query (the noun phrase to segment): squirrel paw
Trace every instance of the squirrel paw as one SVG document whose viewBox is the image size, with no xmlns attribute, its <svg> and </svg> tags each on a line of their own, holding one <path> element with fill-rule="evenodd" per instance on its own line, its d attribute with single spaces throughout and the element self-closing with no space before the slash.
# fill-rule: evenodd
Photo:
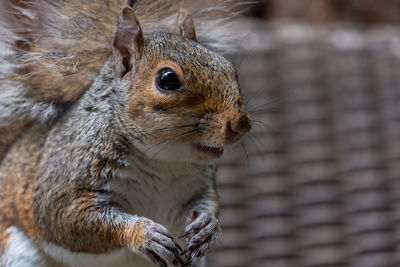
<svg viewBox="0 0 400 267">
<path fill-rule="evenodd" d="M 174 240 L 172 236 L 169 234 L 167 229 L 161 225 L 152 221 L 146 223 L 146 226 L 144 230 L 145 234 L 145 240 L 142 244 L 138 249 L 140 253 L 152 262 L 162 267 L 175 266 L 180 266 L 184 264 L 181 258 L 179 253 L 182 249 Z"/>
<path fill-rule="evenodd" d="M 185 249 L 181 254 L 187 256 L 188 259 L 183 266 L 187 266 L 191 264 L 195 259 L 203 257 L 207 251 L 211 250 L 215 245 L 218 238 L 221 233 L 221 229 L 218 221 L 215 217 L 208 213 L 201 213 L 193 222 L 186 227 L 183 235 L 179 238 L 186 237 L 188 241 L 187 245 Z"/>
</svg>

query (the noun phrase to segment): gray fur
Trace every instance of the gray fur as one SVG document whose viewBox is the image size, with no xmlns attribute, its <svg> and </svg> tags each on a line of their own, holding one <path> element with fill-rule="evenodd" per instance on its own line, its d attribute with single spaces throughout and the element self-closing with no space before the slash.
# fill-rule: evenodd
<svg viewBox="0 0 400 267">
<path fill-rule="evenodd" d="M 239 129 L 242 116 L 248 115 L 245 133 L 251 129 L 251 119 L 241 100 L 236 71 L 230 62 L 201 45 L 178 34 L 168 33 L 147 34 L 142 45 L 129 41 L 139 51 L 135 68 L 122 72 L 123 52 L 110 49 L 110 23 L 91 15 L 95 10 L 109 12 L 110 20 L 116 22 L 120 1 L 109 2 L 106 8 L 97 1 L 87 1 L 82 5 L 83 18 L 79 10 L 81 6 L 74 0 L 36 0 L 29 11 L 18 8 L 13 9 L 23 16 L 22 23 L 31 23 L 24 33 L 21 28 L 7 28 L 3 21 L 0 28 L 10 39 L 0 41 L 5 50 L 0 56 L 0 129 L 16 122 L 17 129 L 21 120 L 31 122 L 31 127 L 16 140 L 0 163 L 0 184 L 7 192 L 0 192 L 1 206 L 5 213 L 0 218 L 0 226 L 10 228 L 17 225 L 35 243 L 31 253 L 39 254 L 39 261 L 47 256 L 74 266 L 101 263 L 103 259 L 123 260 L 126 250 L 138 266 L 151 266 L 143 260 L 144 256 L 160 266 L 179 265 L 179 246 L 172 237 L 181 234 L 188 223 L 189 243 L 186 251 L 188 262 L 195 266 L 203 265 L 204 261 L 194 262 L 213 247 L 221 229 L 215 216 L 218 208 L 214 177 L 215 168 L 211 160 L 220 156 L 214 150 L 232 142 L 227 137 L 228 130 L 232 132 Z M 182 88 L 170 94 L 162 90 L 156 82 L 157 75 L 165 66 L 173 68 L 181 77 Z M 12 261 L 19 256 L 7 256 L 17 251 L 1 247 L 6 251 L 6 261 Z M 150 15 L 142 20 L 144 29 L 152 24 Z M 151 9 L 157 19 L 164 13 L 157 9 Z M 172 13 L 166 12 L 164 23 L 172 19 Z M 108 29 L 107 41 L 98 33 Z M 143 6 L 139 6 L 137 13 L 144 15 Z M 69 3 L 74 14 L 68 14 Z M 137 23 L 133 13 L 131 23 Z M 143 256 L 134 258 L 132 252 Z M 193 223 L 192 217 L 201 214 Z M 16 40 L 23 42 L 14 46 Z"/>
<path fill-rule="evenodd" d="M 45 75 L 34 68 L 30 68 L 27 73 L 22 74 L 17 71 L 24 68 L 27 64 L 34 66 L 38 63 L 57 80 L 61 81 L 70 73 L 78 73 L 82 70 L 87 70 L 86 66 L 78 64 L 82 55 L 95 58 L 100 58 L 111 51 L 111 45 L 98 36 L 102 31 L 89 36 L 85 34 L 86 29 L 92 25 L 96 25 L 98 21 L 85 18 L 74 17 L 69 14 L 64 14 L 60 8 L 63 2 L 59 0 L 41 0 L 29 2 L 25 7 L 10 6 L 10 0 L 0 0 L 0 44 L 0 135 L 2 130 L 7 131 L 7 127 L 12 123 L 22 121 L 38 123 L 45 123 L 53 120 L 61 115 L 64 111 L 64 100 L 45 100 L 40 97 L 33 97 L 37 88 L 31 88 L 28 83 L 33 75 Z M 211 7 L 205 9 L 189 10 L 196 23 L 196 29 L 199 43 L 223 53 L 233 51 L 243 35 L 234 30 L 234 24 L 232 18 L 238 14 L 232 11 L 238 8 L 228 0 L 219 0 Z M 176 22 L 178 11 L 182 6 L 182 2 L 178 0 L 159 1 L 141 0 L 136 8 L 136 13 L 145 33 L 160 32 L 177 32 Z M 14 44 L 18 41 L 22 41 L 29 45 L 35 45 L 42 47 L 42 42 L 46 43 L 46 40 L 52 40 L 53 46 L 43 46 L 42 50 L 37 52 L 27 51 L 17 51 Z M 77 52 L 72 50 L 67 46 L 56 44 L 63 44 L 66 39 L 71 47 L 81 38 L 86 38 L 88 43 L 93 43 L 94 50 L 81 50 Z M 8 130 L 8 141 L 2 145 L 6 147 L 15 139 L 10 137 L 10 133 Z M 106 15 L 117 18 L 120 14 L 118 9 L 111 15 Z M 99 25 L 100 28 L 116 27 L 116 25 Z M 19 14 L 18 20 L 13 19 L 12 14 Z M 54 88 L 53 94 L 57 95 L 58 88 Z M 76 3 L 76 0 L 70 0 L 65 3 Z M 62 72 L 58 71 L 61 64 L 64 68 Z M 122 9 L 125 0 L 120 0 Z M 95 73 L 97 69 L 92 69 L 90 73 Z M 86 90 L 82 84 L 81 92 Z M 105 19 L 111 23 L 116 23 L 111 20 Z M 103 15 L 101 11 L 95 15 Z M 17 130 L 15 137 L 19 135 Z M 218 13 L 218 18 L 214 15 Z"/>
</svg>

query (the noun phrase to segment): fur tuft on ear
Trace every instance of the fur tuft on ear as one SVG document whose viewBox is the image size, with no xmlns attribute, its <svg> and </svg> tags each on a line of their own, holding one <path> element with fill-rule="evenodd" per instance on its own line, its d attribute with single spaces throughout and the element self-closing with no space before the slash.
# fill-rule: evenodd
<svg viewBox="0 0 400 267">
<path fill-rule="evenodd" d="M 142 30 L 140 24 L 131 7 L 125 7 L 122 12 L 122 15 L 117 27 L 117 30 L 113 42 L 113 46 L 119 55 L 118 60 L 122 61 L 116 63 L 119 65 L 123 64 L 121 65 L 125 68 L 122 72 L 121 76 L 123 76 L 127 73 L 132 71 L 136 71 L 140 61 L 143 48 L 144 44 L 144 39 Z M 136 1 L 130 1 L 134 6 Z"/>
<path fill-rule="evenodd" d="M 186 37 L 195 41 L 197 41 L 195 29 L 193 20 L 188 11 L 182 8 L 181 8 L 179 12 L 178 19 L 178 25 L 181 35 L 185 36 Z"/>
</svg>

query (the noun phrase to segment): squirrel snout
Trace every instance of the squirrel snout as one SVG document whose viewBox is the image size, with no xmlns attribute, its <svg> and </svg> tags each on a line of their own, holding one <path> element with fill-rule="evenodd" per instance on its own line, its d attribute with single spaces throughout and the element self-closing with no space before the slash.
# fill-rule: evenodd
<svg viewBox="0 0 400 267">
<path fill-rule="evenodd" d="M 227 123 L 225 134 L 226 143 L 228 144 L 232 144 L 236 142 L 242 138 L 243 136 L 249 132 L 252 126 L 252 120 L 249 114 L 245 113 L 240 117 L 236 119 L 230 120 Z"/>
</svg>

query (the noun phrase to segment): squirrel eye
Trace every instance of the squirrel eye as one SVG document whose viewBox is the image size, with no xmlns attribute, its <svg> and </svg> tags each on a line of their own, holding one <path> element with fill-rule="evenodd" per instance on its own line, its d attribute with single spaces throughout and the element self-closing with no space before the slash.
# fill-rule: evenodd
<svg viewBox="0 0 400 267">
<path fill-rule="evenodd" d="M 160 70 L 157 74 L 156 78 L 156 82 L 157 86 L 160 90 L 168 91 L 177 90 L 181 88 L 181 84 L 176 74 L 172 69 L 168 68 Z"/>
</svg>

